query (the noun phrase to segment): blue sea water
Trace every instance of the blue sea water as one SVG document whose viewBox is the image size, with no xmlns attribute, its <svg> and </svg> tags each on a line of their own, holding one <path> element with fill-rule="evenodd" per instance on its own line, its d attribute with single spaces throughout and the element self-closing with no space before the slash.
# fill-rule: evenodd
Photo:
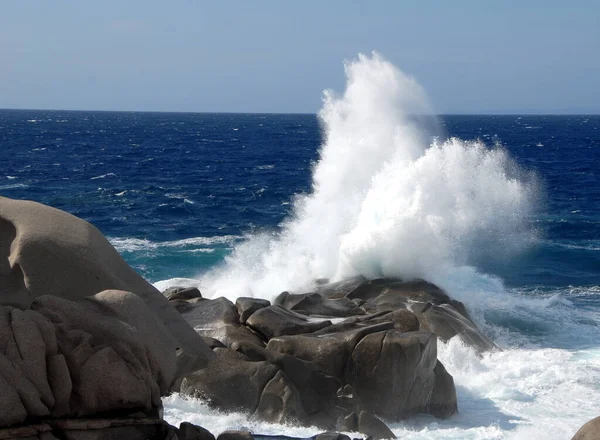
<svg viewBox="0 0 600 440">
<path fill-rule="evenodd" d="M 311 170 L 317 158 L 322 135 L 316 115 L 151 113 L 3 110 L 0 114 L 0 192 L 7 197 L 35 200 L 70 212 L 93 223 L 116 245 L 127 261 L 152 282 L 175 277 L 193 277 L 215 265 L 246 235 L 265 230 L 274 231 L 290 213 L 294 195 L 311 191 Z M 506 261 L 484 262 L 486 271 L 499 275 L 509 286 L 547 289 L 600 286 L 600 116 L 450 116 L 441 118 L 445 134 L 466 140 L 481 139 L 490 146 L 499 141 L 520 165 L 538 174 L 544 186 L 544 205 L 531 220 L 541 232 L 541 240 L 523 254 Z"/>
<path fill-rule="evenodd" d="M 307 290 L 316 277 L 341 278 L 352 275 L 422 277 L 436 283 L 465 304 L 474 320 L 503 350 L 480 355 L 455 340 L 438 344 L 438 356 L 454 378 L 460 413 L 444 421 L 423 416 L 390 426 L 400 439 L 569 439 L 582 424 L 600 413 L 600 115 L 545 116 L 532 115 L 422 117 L 430 111 L 421 88 L 412 80 L 376 54 L 345 64 L 348 81 L 345 93 L 325 92 L 323 110 L 317 115 L 160 113 L 0 110 L 0 196 L 38 201 L 72 213 L 95 224 L 135 269 L 160 288 L 175 284 L 199 285 L 205 296 L 274 296 L 282 290 Z M 214 432 L 245 427 L 264 434 L 313 435 L 317 428 L 271 425 L 248 419 L 245 414 L 220 414 L 198 401 L 175 394 L 164 399 L 166 420 L 175 423 L 185 420 L 202 425 Z"/>
<path fill-rule="evenodd" d="M 262 234 L 276 237 L 292 214 L 299 196 L 312 193 L 312 178 L 326 134 L 316 115 L 270 114 L 217 114 L 0 110 L 0 196 L 38 201 L 68 211 L 95 224 L 111 241 L 127 261 L 152 283 L 177 278 L 198 279 L 218 266 L 250 237 Z M 478 323 L 506 350 L 482 358 L 455 343 L 440 346 L 440 355 L 458 385 L 460 414 L 443 423 L 426 418 L 393 427 L 404 438 L 570 438 L 578 426 L 600 412 L 600 172 L 600 115 L 547 116 L 541 115 L 448 115 L 440 118 L 442 136 L 481 141 L 492 150 L 498 143 L 537 184 L 536 206 L 522 219 L 536 236 L 520 253 L 504 257 L 501 246 L 471 264 L 490 284 L 481 288 L 473 284 L 465 287 L 474 295 L 487 296 L 479 304 Z M 203 406 L 174 397 L 166 403 L 171 420 L 187 418 L 228 428 L 251 423 L 239 417 L 216 415 Z M 265 431 L 281 429 L 258 424 L 254 429 Z"/>
</svg>

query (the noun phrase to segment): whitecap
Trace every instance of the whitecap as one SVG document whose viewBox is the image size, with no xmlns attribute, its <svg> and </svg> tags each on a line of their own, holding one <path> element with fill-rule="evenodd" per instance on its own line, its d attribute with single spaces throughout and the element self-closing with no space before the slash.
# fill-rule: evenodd
<svg viewBox="0 0 600 440">
<path fill-rule="evenodd" d="M 103 179 L 109 177 L 116 177 L 116 174 L 115 174 L 111 172 L 109 173 L 93 177 L 90 178 L 90 180 L 94 180 Z"/>
</svg>

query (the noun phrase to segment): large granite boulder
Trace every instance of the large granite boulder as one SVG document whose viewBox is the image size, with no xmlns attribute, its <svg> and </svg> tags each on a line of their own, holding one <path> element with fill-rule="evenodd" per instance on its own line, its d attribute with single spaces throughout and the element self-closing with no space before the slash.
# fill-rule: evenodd
<svg viewBox="0 0 600 440">
<path fill-rule="evenodd" d="M 51 296 L 41 296 L 33 300 L 28 309 L 24 310 L 10 306 L 0 306 L 0 386 L 2 390 L 0 401 L 0 426 L 7 426 L 47 418 L 95 416 L 102 414 L 126 414 L 136 411 L 149 412 L 161 406 L 161 395 L 165 394 L 176 373 L 176 341 L 164 325 L 138 296 L 128 292 L 109 290 L 77 301 Z"/>
<path fill-rule="evenodd" d="M 182 369 L 193 359 L 196 366 L 207 365 L 213 354 L 209 348 L 169 303 L 163 295 L 134 271 L 95 227 L 89 223 L 65 212 L 35 202 L 9 199 L 0 196 L 0 304 L 26 310 L 38 296 L 49 295 L 71 300 L 77 300 L 94 295 L 102 291 L 112 289 L 127 291 L 139 296 L 153 313 L 159 318 L 177 342 L 179 350 L 179 364 Z"/>
<path fill-rule="evenodd" d="M 589 421 L 580 428 L 571 440 L 600 440 L 600 416 Z"/>
<path fill-rule="evenodd" d="M 374 436 L 389 435 L 381 419 L 392 423 L 422 412 L 446 419 L 457 412 L 456 393 L 452 377 L 437 358 L 437 330 L 443 340 L 457 336 L 481 350 L 493 347 L 469 318 L 465 308 L 434 285 L 421 281 L 403 283 L 398 280 L 366 280 L 356 279 L 341 283 L 320 285 L 317 292 L 302 294 L 281 293 L 273 306 L 263 300 L 242 297 L 234 304 L 223 297 L 189 304 L 181 313 L 201 335 L 215 338 L 213 346 L 217 356 L 211 365 L 185 377 L 181 392 L 204 398 L 216 408 L 228 411 L 246 411 L 254 417 L 272 422 L 288 422 L 319 426 L 329 430 L 343 425 L 360 428 L 358 413 L 363 415 L 362 432 Z M 240 329 L 247 329 L 258 337 L 258 341 L 245 337 Z M 237 333 L 222 331 L 229 327 L 238 328 Z"/>
</svg>

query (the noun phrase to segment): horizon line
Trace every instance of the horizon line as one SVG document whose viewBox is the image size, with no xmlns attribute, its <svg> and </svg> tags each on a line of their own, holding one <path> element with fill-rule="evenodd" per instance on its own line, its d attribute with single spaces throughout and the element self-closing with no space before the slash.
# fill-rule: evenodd
<svg viewBox="0 0 600 440">
<path fill-rule="evenodd" d="M 92 110 L 88 109 L 30 108 L 0 108 L 0 111 L 46 111 L 59 112 L 57 111 L 72 112 L 107 113 L 133 113 L 188 114 L 198 114 L 245 115 L 296 115 L 317 116 L 319 112 L 289 112 L 233 111 L 185 111 L 181 110 L 177 111 L 168 110 Z M 594 112 L 575 112 L 571 113 L 547 112 L 532 112 L 528 111 L 522 112 L 501 112 L 484 111 L 480 112 L 449 112 L 432 114 L 431 116 L 600 116 L 600 111 Z"/>
</svg>

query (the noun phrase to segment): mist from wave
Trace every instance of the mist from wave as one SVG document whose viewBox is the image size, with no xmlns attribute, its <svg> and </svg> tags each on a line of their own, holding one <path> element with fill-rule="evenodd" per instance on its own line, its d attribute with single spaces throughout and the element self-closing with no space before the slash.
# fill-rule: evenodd
<svg viewBox="0 0 600 440">
<path fill-rule="evenodd" d="M 235 248 L 222 266 L 202 276 L 203 290 L 212 296 L 259 296 L 271 299 L 284 290 L 298 291 L 311 289 L 314 279 L 325 278 L 334 281 L 353 276 L 419 278 L 437 282 L 445 287 L 459 268 L 473 266 L 481 259 L 505 257 L 521 250 L 536 240 L 537 234 L 528 221 L 537 206 L 539 186 L 534 174 L 522 171 L 499 144 L 488 146 L 479 141 L 465 141 L 455 138 L 442 140 L 438 122 L 432 114 L 423 90 L 414 79 L 400 71 L 377 53 L 345 63 L 347 86 L 342 96 L 326 90 L 323 107 L 319 114 L 324 138 L 318 161 L 314 167 L 311 194 L 295 197 L 293 213 L 277 234 L 257 234 Z"/>
</svg>

